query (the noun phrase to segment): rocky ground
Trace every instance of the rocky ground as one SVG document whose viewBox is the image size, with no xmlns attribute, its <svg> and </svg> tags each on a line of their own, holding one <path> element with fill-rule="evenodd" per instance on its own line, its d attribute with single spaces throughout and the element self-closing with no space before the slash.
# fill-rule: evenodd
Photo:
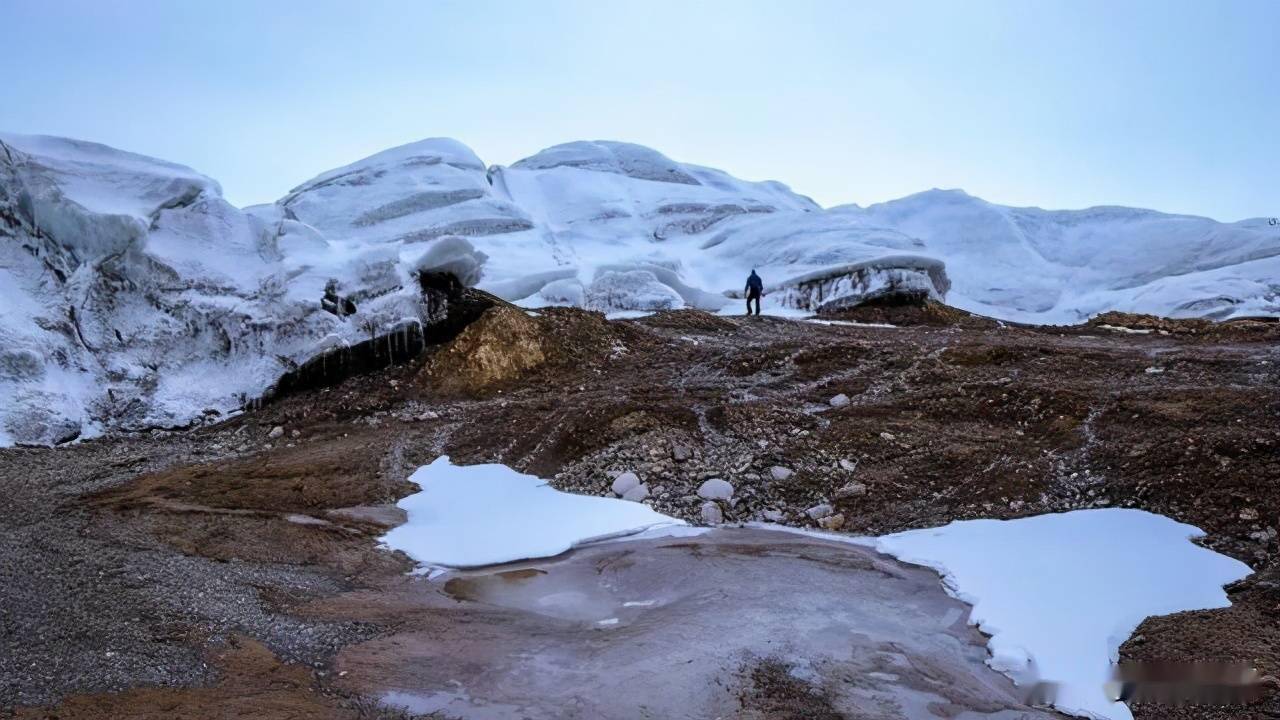
<svg viewBox="0 0 1280 720">
<path fill-rule="evenodd" d="M 1251 321 L 1218 325 L 1111 316 L 1074 328 L 1014 328 L 933 305 L 923 309 L 861 308 L 826 324 L 774 318 L 724 318 L 686 310 L 616 323 L 575 309 L 525 313 L 501 306 L 416 362 L 286 397 L 221 424 L 180 432 L 102 439 L 61 448 L 0 450 L 0 705 L 26 717 L 378 717 L 387 713 L 336 678 L 334 659 L 342 648 L 396 631 L 397 617 L 376 612 L 376 597 L 411 567 L 405 558 L 376 549 L 376 537 L 398 520 L 388 506 L 413 489 L 405 480 L 413 469 L 444 453 L 463 463 L 497 461 L 548 477 L 560 489 L 603 495 L 625 490 L 662 511 L 697 522 L 766 521 L 859 533 L 882 533 L 976 517 L 1011 517 L 1086 507 L 1139 507 L 1197 525 L 1210 533 L 1205 544 L 1247 562 L 1259 572 L 1231 589 L 1233 608 L 1148 619 L 1121 651 L 1132 658 L 1249 659 L 1265 673 L 1280 673 L 1280 325 Z M 790 717 L 793 682 L 776 667 L 745 670 L 740 695 L 753 717 Z M 1241 709 L 1138 707 L 1142 718 L 1280 718 L 1280 698 Z"/>
</svg>

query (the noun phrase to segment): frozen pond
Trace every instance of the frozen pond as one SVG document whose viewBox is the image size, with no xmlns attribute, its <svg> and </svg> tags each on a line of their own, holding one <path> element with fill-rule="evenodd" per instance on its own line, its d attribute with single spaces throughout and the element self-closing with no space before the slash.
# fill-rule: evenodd
<svg viewBox="0 0 1280 720">
<path fill-rule="evenodd" d="M 401 501 L 410 519 L 383 540 L 436 570 L 435 586 L 456 604 L 497 609 L 502 642 L 487 650 L 468 633 L 447 649 L 426 641 L 414 651 L 435 669 L 476 651 L 486 679 L 441 686 L 434 670 L 409 670 L 396 702 L 419 709 L 433 707 L 464 717 L 489 717 L 497 706 L 516 708 L 509 717 L 524 717 L 521 699 L 543 706 L 551 697 L 592 707 L 587 717 L 613 717 L 607 699 L 659 703 L 664 693 L 692 707 L 723 713 L 698 683 L 721 684 L 755 659 L 781 658 L 839 703 L 865 713 L 868 701 L 904 709 L 884 717 L 926 717 L 940 707 L 957 717 L 980 708 L 1018 709 L 1028 690 L 1042 682 L 1056 685 L 1055 706 L 1066 712 L 1122 720 L 1132 717 L 1125 706 L 1108 700 L 1103 689 L 1118 647 L 1145 616 L 1228 605 L 1222 586 L 1250 573 L 1246 565 L 1191 543 L 1200 530 L 1151 513 L 1122 509 L 1087 510 L 1007 521 L 977 520 L 869 539 L 768 528 L 696 530 L 636 502 L 559 493 L 541 480 L 498 465 L 459 467 L 442 458 L 412 476 L 424 490 Z M 903 670 L 935 664 L 953 689 L 946 691 Z M 528 657 L 501 659 L 489 653 L 529 644 Z M 679 679 L 662 669 L 671 656 L 683 658 Z M 655 716 L 680 717 L 677 707 L 664 705 Z M 443 571 L 530 559 L 518 565 Z M 990 635 L 988 651 L 970 623 Z M 586 694 L 562 695 L 580 684 Z M 1018 681 L 1016 688 L 992 668 Z M 661 678 L 662 690 L 644 678 Z"/>
</svg>

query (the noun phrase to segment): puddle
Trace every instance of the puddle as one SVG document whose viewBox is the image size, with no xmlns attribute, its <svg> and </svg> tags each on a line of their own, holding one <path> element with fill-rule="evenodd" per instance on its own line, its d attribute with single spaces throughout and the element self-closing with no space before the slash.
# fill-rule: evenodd
<svg viewBox="0 0 1280 720">
<path fill-rule="evenodd" d="M 455 712 L 463 712 L 467 718 L 474 720 L 506 720 L 519 716 L 520 707 L 513 705 L 494 705 L 473 700 L 464 692 L 439 692 L 428 694 L 400 691 L 389 691 L 381 695 L 379 700 L 383 705 L 404 710 L 415 715 L 430 715 L 438 713 L 451 718 Z"/>
<path fill-rule="evenodd" d="M 646 609 L 654 607 L 659 601 L 652 599 L 631 599 L 620 593 L 608 582 L 602 582 L 600 574 L 593 568 L 568 564 L 556 566 L 554 572 L 539 568 L 525 568 L 489 573 L 479 571 L 459 572 L 444 581 L 444 592 L 456 600 L 483 603 L 560 619 L 594 624 L 601 627 L 612 627 L 628 623 Z"/>
<path fill-rule="evenodd" d="M 630 720 L 641 717 L 697 719 L 748 715 L 750 670 L 769 660 L 786 664 L 796 681 L 825 694 L 840 712 L 862 718 L 867 708 L 885 708 L 884 717 L 929 717 L 931 707 L 945 707 L 952 717 L 1004 717 L 1037 720 L 1053 715 L 1027 706 L 1010 680 L 986 666 L 985 638 L 968 624 L 968 606 L 946 594 L 933 571 L 903 564 L 864 547 L 762 529 L 732 529 L 685 537 L 649 537 L 582 547 L 555 557 L 484 569 L 451 570 L 432 580 L 410 580 L 404 592 L 414 611 L 405 613 L 401 632 L 343 649 L 336 664 L 351 682 L 377 682 L 352 688 L 414 712 L 484 720 Z"/>
</svg>

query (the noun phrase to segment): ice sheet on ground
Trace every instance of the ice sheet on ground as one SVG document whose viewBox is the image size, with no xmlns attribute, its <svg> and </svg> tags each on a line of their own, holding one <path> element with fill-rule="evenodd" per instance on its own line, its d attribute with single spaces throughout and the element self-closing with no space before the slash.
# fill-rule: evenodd
<svg viewBox="0 0 1280 720">
<path fill-rule="evenodd" d="M 579 544 L 686 523 L 659 513 L 644 504 L 616 499 L 563 493 L 550 487 L 544 480 L 498 464 L 456 466 L 444 455 L 413 473 L 410 479 L 423 489 L 397 503 L 408 513 L 408 522 L 388 532 L 381 540 L 392 549 L 403 551 L 421 564 L 454 567 L 474 567 L 558 555 Z"/>
<path fill-rule="evenodd" d="M 991 665 L 1024 684 L 1038 674 L 1039 679 L 1060 684 L 1056 707 L 1068 713 L 1117 720 L 1129 720 L 1132 716 L 1125 705 L 1108 701 L 1103 690 L 1119 646 L 1145 617 L 1189 610 L 1225 607 L 1230 604 L 1222 587 L 1251 573 L 1245 564 L 1189 542 L 1205 533 L 1195 527 L 1140 510 L 1109 508 L 1005 520 L 975 520 L 861 540 L 898 559 L 938 569 L 950 593 L 974 606 L 972 620 L 990 636 Z"/>
<path fill-rule="evenodd" d="M 991 666 L 1027 686 L 1041 680 L 1059 685 L 1055 706 L 1068 713 L 1117 720 L 1132 718 L 1126 706 L 1108 701 L 1103 689 L 1119 646 L 1146 616 L 1229 606 L 1223 586 L 1251 573 L 1245 564 L 1190 542 L 1204 533 L 1195 527 L 1140 510 L 1114 508 L 1076 511 L 1008 520 L 976 520 L 870 538 L 756 525 L 874 547 L 903 561 L 936 568 L 949 592 L 973 606 L 971 620 L 990 636 Z M 540 479 L 500 465 L 455 466 L 444 456 L 411 476 L 424 490 L 401 501 L 409 522 L 385 535 L 384 542 L 424 564 L 469 567 L 556 555 L 584 542 L 630 535 L 650 537 L 701 532 L 640 504 L 608 498 L 578 496 L 556 491 Z"/>
</svg>

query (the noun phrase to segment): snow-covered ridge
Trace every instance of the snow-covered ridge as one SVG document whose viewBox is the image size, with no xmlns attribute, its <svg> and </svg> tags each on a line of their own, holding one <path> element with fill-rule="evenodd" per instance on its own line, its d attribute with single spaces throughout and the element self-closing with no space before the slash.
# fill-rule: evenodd
<svg viewBox="0 0 1280 720">
<path fill-rule="evenodd" d="M 618 142 L 579 142 L 556 146 L 507 167 L 487 167 L 475 151 L 452 139 L 434 138 L 393 148 L 303 182 L 275 203 L 238 209 L 223 200 L 219 184 L 188 168 L 87 142 L 49 137 L 0 134 L 0 287 L 7 300 L 0 327 L 0 444 L 57 442 L 107 429 L 184 425 L 208 412 L 225 413 L 265 391 L 280 375 L 321 351 L 426 320 L 415 275 L 421 270 L 442 270 L 524 306 L 578 305 L 610 312 L 687 307 L 734 311 L 747 272 L 758 268 L 769 290 L 764 305 L 816 311 L 848 304 L 891 287 L 924 293 L 982 314 L 1028 322 L 1071 323 L 1105 310 L 1220 318 L 1280 314 L 1280 231 L 1258 220 L 1232 224 L 1126 208 L 1055 211 L 997 206 L 957 191 L 933 191 L 870 207 L 822 208 L 778 182 L 746 182 L 721 171 L 675 161 L 650 148 Z M 322 311 L 319 301 L 331 281 L 359 310 L 347 318 Z"/>
</svg>

